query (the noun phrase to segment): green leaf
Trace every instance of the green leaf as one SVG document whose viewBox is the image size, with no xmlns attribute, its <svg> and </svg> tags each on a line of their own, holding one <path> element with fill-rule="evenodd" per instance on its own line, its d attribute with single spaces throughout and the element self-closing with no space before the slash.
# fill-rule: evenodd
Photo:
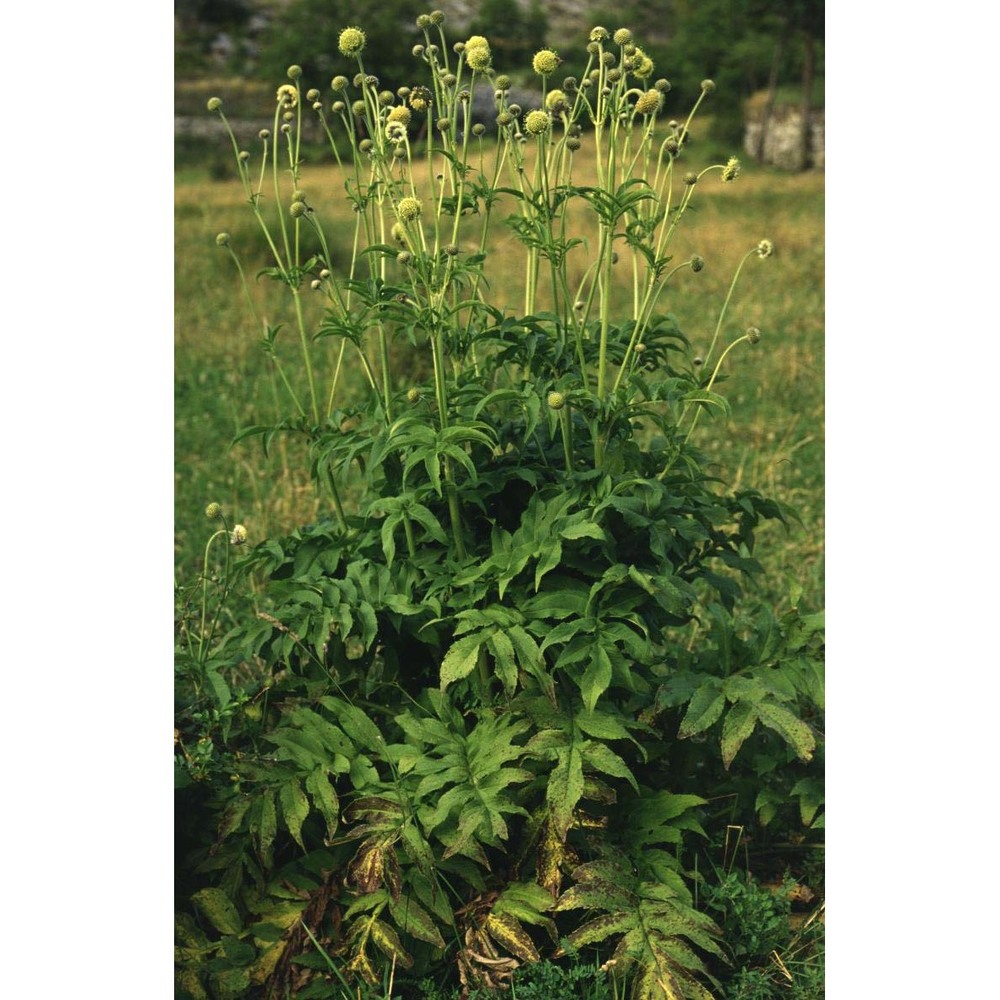
<svg viewBox="0 0 1000 1000">
<path fill-rule="evenodd" d="M 488 639 L 488 633 L 482 630 L 471 635 L 464 636 L 456 641 L 450 648 L 443 659 L 440 670 L 440 688 L 442 692 L 449 684 L 466 677 L 475 669 L 477 663 L 479 647 Z"/>
<path fill-rule="evenodd" d="M 410 896 L 401 894 L 398 902 L 389 901 L 389 909 L 396 924 L 404 932 L 419 940 L 424 941 L 440 949 L 444 949 L 446 944 L 431 916 Z"/>
<path fill-rule="evenodd" d="M 612 676 L 612 664 L 604 647 L 595 643 L 592 647 L 590 662 L 580 682 L 580 688 L 587 711 L 593 711 L 600 697 L 610 684 Z"/>
<path fill-rule="evenodd" d="M 309 805 L 308 800 L 298 780 L 294 779 L 281 785 L 278 794 L 284 821 L 289 832 L 299 847 L 305 850 L 305 846 L 301 837 L 301 828 L 309 812 Z"/>
<path fill-rule="evenodd" d="M 709 678 L 696 690 L 689 703 L 687 710 L 678 730 L 678 738 L 683 739 L 704 731 L 710 727 L 719 719 L 726 704 L 726 699 L 720 688 L 720 684 L 717 678 Z"/>
<path fill-rule="evenodd" d="M 326 771 L 322 768 L 317 768 L 306 777 L 305 784 L 306 788 L 312 796 L 314 804 L 326 822 L 326 840 L 332 839 L 336 833 L 339 817 L 339 801 L 335 790 L 329 779 Z"/>
<path fill-rule="evenodd" d="M 582 796 L 584 787 L 583 760 L 580 744 L 574 742 L 559 753 L 558 761 L 550 776 L 546 791 L 546 798 L 552 813 L 554 828 L 560 839 L 564 841 L 566 833 L 573 821 L 573 811 Z"/>
<path fill-rule="evenodd" d="M 507 635 L 502 631 L 496 631 L 487 639 L 487 645 L 494 657 L 497 673 L 503 684 L 505 692 L 510 696 L 517 687 L 517 668 L 515 660 L 513 645 Z"/>
<path fill-rule="evenodd" d="M 757 704 L 748 700 L 740 700 L 728 711 L 723 724 L 721 743 L 722 755 L 724 767 L 728 769 L 743 743 L 752 734 L 757 722 Z"/>
<path fill-rule="evenodd" d="M 203 914 L 218 932 L 225 935 L 235 935 L 240 933 L 243 927 L 242 921 L 234 904 L 223 890 L 218 888 L 205 888 L 195 893 L 192 898 Z"/>
<path fill-rule="evenodd" d="M 807 762 L 811 760 L 815 749 L 815 739 L 809 726 L 788 709 L 768 699 L 757 705 L 756 710 L 761 723 L 778 733 L 794 750 L 800 759 Z"/>
</svg>

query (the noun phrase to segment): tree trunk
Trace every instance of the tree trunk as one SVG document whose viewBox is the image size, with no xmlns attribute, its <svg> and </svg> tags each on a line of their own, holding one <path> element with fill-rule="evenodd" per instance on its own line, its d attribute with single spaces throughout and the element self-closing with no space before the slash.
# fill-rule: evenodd
<svg viewBox="0 0 1000 1000">
<path fill-rule="evenodd" d="M 779 37 L 776 43 L 769 75 L 767 97 L 762 113 L 761 124 L 755 155 L 757 162 L 762 163 L 764 159 L 766 140 L 774 105 L 777 86 L 778 71 L 783 54 L 785 37 L 783 32 Z"/>
</svg>

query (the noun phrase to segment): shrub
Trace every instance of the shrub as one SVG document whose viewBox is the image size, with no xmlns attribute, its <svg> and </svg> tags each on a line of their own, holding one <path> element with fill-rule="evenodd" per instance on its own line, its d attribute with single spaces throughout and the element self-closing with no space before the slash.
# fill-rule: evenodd
<svg viewBox="0 0 1000 1000">
<path fill-rule="evenodd" d="M 762 572 L 753 554 L 757 526 L 788 513 L 755 490 L 729 491 L 708 477 L 696 434 L 702 414 L 726 413 L 723 364 L 761 340 L 760 330 L 730 331 L 725 317 L 743 269 L 762 266 L 774 249 L 766 237 L 749 240 L 704 356 L 692 359 L 678 313 L 662 311 L 663 294 L 706 266 L 699 256 L 676 260 L 671 245 L 702 184 L 738 178 L 735 159 L 682 174 L 689 124 L 710 85 L 683 122 L 664 122 L 667 81 L 652 79 L 628 32 L 593 31 L 582 70 L 549 102 L 550 75 L 539 76 L 537 107 L 514 107 L 479 38 L 473 71 L 445 39 L 437 12 L 418 19 L 425 41 L 414 52 L 428 82 L 388 93 L 370 73 L 364 30 L 355 28 L 341 47 L 354 61 L 322 97 L 291 67 L 256 158 L 231 141 L 248 203 L 273 259 L 260 273 L 288 288 L 291 326 L 259 324 L 291 406 L 281 423 L 248 429 L 267 446 L 279 432 L 307 440 L 315 483 L 329 498 L 329 515 L 284 537 L 260 540 L 220 577 L 220 609 L 243 580 L 254 608 L 224 615 L 210 612 L 208 556 L 196 612 L 179 618 L 179 991 L 192 997 L 328 995 L 353 981 L 378 986 L 390 975 L 453 975 L 465 992 L 507 985 L 519 970 L 577 949 L 598 950 L 605 967 L 627 974 L 635 998 L 708 998 L 725 953 L 715 921 L 695 905 L 687 875 L 717 775 L 769 734 L 800 763 L 813 759 L 822 689 L 820 622 L 748 602 L 743 581 Z M 320 117 L 345 176 L 355 247 L 346 274 L 335 266 L 335 233 L 300 166 L 298 144 L 307 105 Z M 495 94 L 499 137 L 489 141 L 471 126 L 471 92 L 482 82 Z M 494 230 L 503 223 L 522 249 L 516 268 Z M 424 378 L 397 367 L 416 351 L 429 360 Z M 343 395 L 351 364 L 365 385 L 359 400 Z M 323 317 L 310 328 L 303 298 L 322 299 Z M 301 371 L 278 349 L 292 331 Z M 578 177 L 584 157 L 594 164 L 595 182 Z M 217 239 L 244 273 L 232 238 Z M 352 150 L 342 163 L 335 138 Z"/>
</svg>

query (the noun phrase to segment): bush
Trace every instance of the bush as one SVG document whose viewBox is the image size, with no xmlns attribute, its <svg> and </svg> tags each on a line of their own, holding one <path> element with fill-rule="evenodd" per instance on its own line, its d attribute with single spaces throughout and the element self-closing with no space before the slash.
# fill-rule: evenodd
<svg viewBox="0 0 1000 1000">
<path fill-rule="evenodd" d="M 690 116 L 665 124 L 665 92 L 630 37 L 595 29 L 578 82 L 564 81 L 556 53 L 537 52 L 538 107 L 511 107 L 486 39 L 471 37 L 458 52 L 438 43 L 439 17 L 420 17 L 424 42 L 415 55 L 429 82 L 392 94 L 368 77 L 364 31 L 342 30 L 338 47 L 357 72 L 334 79 L 332 102 L 303 87 L 301 67 L 290 67 L 256 164 L 232 142 L 248 203 L 274 261 L 260 273 L 289 289 L 290 325 L 259 325 L 290 404 L 284 421 L 248 430 L 267 446 L 279 432 L 307 440 L 314 482 L 329 498 L 329 516 L 280 538 L 259 539 L 237 563 L 230 551 L 247 536 L 224 520 L 208 545 L 198 587 L 178 598 L 179 991 L 189 997 L 324 995 L 401 976 L 453 975 L 465 992 L 569 975 L 541 963 L 583 948 L 629 979 L 635 998 L 710 997 L 727 954 L 716 922 L 695 905 L 687 874 L 719 779 L 756 747 L 771 753 L 771 776 L 814 759 L 822 700 L 821 621 L 748 601 L 743 582 L 762 572 L 753 552 L 758 525 L 789 514 L 755 490 L 728 491 L 708 476 L 695 433 L 703 414 L 726 413 L 723 363 L 760 341 L 760 330 L 729 331 L 726 312 L 744 268 L 761 267 L 774 250 L 767 238 L 750 239 L 704 357 L 691 357 L 678 314 L 661 311 L 661 295 L 704 267 L 701 257 L 674 260 L 671 241 L 702 184 L 737 180 L 736 160 L 682 173 Z M 305 104 L 353 154 L 343 165 L 356 247 L 346 274 L 335 266 L 333 232 L 302 171 L 298 153 Z M 470 127 L 468 93 L 483 79 L 496 94 L 499 139 L 488 142 Z M 344 372 L 353 361 L 366 389 L 360 402 L 342 402 Z M 301 349 L 301 372 L 280 361 L 274 344 L 291 333 Z M 502 220 L 523 250 L 516 268 L 493 233 Z M 307 329 L 302 296 L 322 297 L 323 320 Z M 416 350 L 429 361 L 423 377 L 397 367 Z M 594 183 L 579 178 L 585 157 L 597 164 Z M 244 273 L 230 236 L 216 241 Z"/>
</svg>

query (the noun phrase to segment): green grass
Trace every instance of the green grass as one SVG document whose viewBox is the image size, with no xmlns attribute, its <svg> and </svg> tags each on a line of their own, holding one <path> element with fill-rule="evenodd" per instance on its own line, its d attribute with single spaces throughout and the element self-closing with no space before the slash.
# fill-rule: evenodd
<svg viewBox="0 0 1000 1000">
<path fill-rule="evenodd" d="M 722 387 L 734 409 L 728 421 L 702 419 L 697 432 L 721 479 L 733 485 L 755 487 L 798 510 L 802 524 L 768 525 L 761 531 L 758 555 L 768 569 L 767 595 L 781 601 L 793 580 L 803 586 L 802 607 L 823 605 L 824 321 L 824 203 L 822 174 L 787 175 L 748 165 L 734 185 L 720 185 L 717 174 L 702 180 L 687 227 L 676 242 L 676 260 L 696 252 L 707 260 L 703 273 L 684 272 L 683 279 L 660 303 L 676 315 L 697 352 L 706 350 L 734 269 L 742 255 L 762 237 L 775 241 L 774 258 L 747 261 L 719 343 L 728 343 L 749 324 L 759 326 L 763 337 L 756 347 L 741 346 L 728 357 Z M 253 276 L 268 263 L 237 182 L 213 180 L 211 164 L 177 169 L 175 198 L 175 563 L 178 580 L 190 581 L 198 570 L 202 546 L 210 531 L 202 513 L 209 500 L 223 503 L 230 519 L 247 525 L 252 543 L 315 519 L 323 512 L 309 482 L 305 455 L 293 440 L 276 439 L 270 456 L 265 457 L 257 438 L 231 447 L 234 436 L 244 427 L 273 420 L 280 412 L 277 381 L 259 345 L 261 331 L 254 326 L 231 257 L 214 243 L 217 232 L 227 231 L 247 273 L 258 313 L 271 325 L 291 319 L 279 286 Z M 334 167 L 308 167 L 305 178 L 312 203 L 349 221 L 341 179 Z M 286 345 L 293 372 L 296 346 L 289 326 Z M 306 296 L 310 319 L 318 318 L 320 308 Z M 502 231 L 496 248 L 502 251 L 512 238 Z"/>
</svg>

